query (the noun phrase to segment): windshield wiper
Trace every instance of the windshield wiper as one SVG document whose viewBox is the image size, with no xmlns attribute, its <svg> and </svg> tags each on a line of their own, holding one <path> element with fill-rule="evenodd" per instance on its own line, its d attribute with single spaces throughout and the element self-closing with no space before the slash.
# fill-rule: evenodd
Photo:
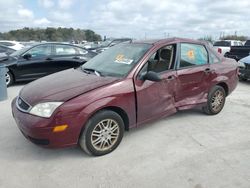
<svg viewBox="0 0 250 188">
<path fill-rule="evenodd" d="M 102 76 L 101 72 L 94 69 L 88 68 L 82 68 L 82 69 L 85 73 L 90 74 L 90 72 L 92 72 L 96 74 L 98 76 Z"/>
</svg>

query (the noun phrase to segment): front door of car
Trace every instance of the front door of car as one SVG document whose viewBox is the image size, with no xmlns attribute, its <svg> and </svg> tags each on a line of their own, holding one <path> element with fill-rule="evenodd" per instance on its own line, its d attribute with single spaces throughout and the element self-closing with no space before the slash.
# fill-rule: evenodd
<svg viewBox="0 0 250 188">
<path fill-rule="evenodd" d="M 135 84 L 136 93 L 137 101 L 137 119 L 138 125 L 145 122 L 162 116 L 169 115 L 177 111 L 175 109 L 174 96 L 176 85 L 176 72 L 173 68 L 175 63 L 176 57 L 176 45 L 169 45 L 157 50 L 148 60 L 147 62 L 134 80 Z M 142 75 L 146 75 L 145 74 L 150 71 L 156 73 L 162 79 L 159 81 L 152 81 L 143 79 Z"/>
<path fill-rule="evenodd" d="M 199 103 L 204 103 L 207 99 L 208 85 L 210 78 L 210 66 L 208 62 L 208 53 L 204 45 L 184 43 L 179 44 L 180 53 L 179 58 L 179 62 L 177 68 L 177 88 L 175 100 L 176 100 L 176 106 L 181 107 L 198 104 Z"/>
<path fill-rule="evenodd" d="M 16 68 L 16 73 L 19 78 L 24 80 L 27 79 L 35 79 L 44 76 L 48 74 L 48 71 L 46 65 L 46 61 L 50 58 L 52 51 L 51 45 L 47 44 L 41 44 L 43 45 L 39 45 L 32 48 L 23 54 L 18 58 L 18 60 Z"/>
</svg>

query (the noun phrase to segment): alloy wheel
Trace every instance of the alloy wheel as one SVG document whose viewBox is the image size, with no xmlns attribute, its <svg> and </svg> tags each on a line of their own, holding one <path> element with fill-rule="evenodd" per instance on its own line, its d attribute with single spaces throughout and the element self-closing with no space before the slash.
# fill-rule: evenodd
<svg viewBox="0 0 250 188">
<path fill-rule="evenodd" d="M 6 83 L 7 87 L 9 85 L 11 81 L 11 77 L 10 77 L 9 73 L 6 73 L 5 75 Z"/>
<path fill-rule="evenodd" d="M 118 123 L 115 120 L 111 119 L 106 119 L 101 121 L 94 127 L 94 128 L 91 135 L 91 143 L 96 150 L 101 151 L 105 151 L 110 149 L 114 146 L 118 139 L 120 132 Z"/>
<path fill-rule="evenodd" d="M 220 111 L 223 106 L 224 100 L 225 99 L 224 94 L 222 91 L 218 90 L 214 93 L 214 94 L 212 98 L 212 102 L 211 105 L 214 112 L 216 112 Z"/>
</svg>

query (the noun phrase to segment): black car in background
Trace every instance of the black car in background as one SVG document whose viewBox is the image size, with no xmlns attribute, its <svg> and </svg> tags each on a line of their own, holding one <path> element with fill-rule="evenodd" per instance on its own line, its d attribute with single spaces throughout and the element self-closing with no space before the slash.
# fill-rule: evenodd
<svg viewBox="0 0 250 188">
<path fill-rule="evenodd" d="M 116 39 L 108 39 L 105 41 L 101 43 L 101 45 L 95 48 L 89 48 L 89 50 L 91 50 L 95 52 L 100 53 L 113 46 L 121 43 L 125 43 L 128 42 L 126 43 L 132 42 L 132 39 L 130 38 L 118 38 Z"/>
<path fill-rule="evenodd" d="M 6 46 L 0 44 L 0 53 L 3 54 L 3 53 L 7 55 L 8 55 L 16 51 L 16 50 L 13 49 Z"/>
<path fill-rule="evenodd" d="M 237 61 L 250 55 L 250 40 L 247 40 L 244 45 L 245 46 L 232 46 L 229 52 L 226 53 L 225 56 L 226 57 L 234 59 Z"/>
<path fill-rule="evenodd" d="M 0 62 L 0 64 L 5 64 L 8 70 L 6 77 L 6 81 L 7 87 L 17 81 L 23 81 L 34 80 L 47 75 L 70 68 L 74 68 L 78 67 L 86 62 L 98 53 L 93 52 L 77 46 L 67 44 L 59 43 L 40 43 L 42 44 L 35 45 L 31 47 L 24 48 L 11 54 L 8 58 Z"/>
</svg>

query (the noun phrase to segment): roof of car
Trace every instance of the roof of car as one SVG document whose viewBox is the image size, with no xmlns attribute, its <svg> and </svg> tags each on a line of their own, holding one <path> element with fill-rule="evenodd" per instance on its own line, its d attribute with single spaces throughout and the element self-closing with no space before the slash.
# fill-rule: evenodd
<svg viewBox="0 0 250 188">
<path fill-rule="evenodd" d="M 173 38 L 160 39 L 156 39 L 142 40 L 134 41 L 134 43 L 143 43 L 157 45 L 164 43 L 180 42 L 196 43 L 199 44 L 205 44 L 205 42 L 197 40 L 182 38 L 173 37 Z"/>
<path fill-rule="evenodd" d="M 81 46 L 68 43 L 62 42 L 43 42 L 41 43 L 36 43 L 30 46 L 32 47 L 36 46 L 49 44 L 58 45 L 65 45 L 77 47 L 82 48 L 84 47 L 81 47 Z"/>
<path fill-rule="evenodd" d="M 17 41 L 5 40 L 0 40 L 0 42 L 6 42 L 19 43 Z"/>
</svg>

